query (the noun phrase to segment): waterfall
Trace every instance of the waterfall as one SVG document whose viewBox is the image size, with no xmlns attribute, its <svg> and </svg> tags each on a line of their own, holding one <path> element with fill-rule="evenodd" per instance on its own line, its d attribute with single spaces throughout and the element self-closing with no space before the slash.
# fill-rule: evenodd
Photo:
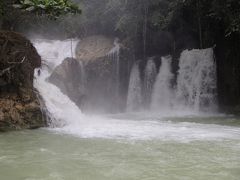
<svg viewBox="0 0 240 180">
<path fill-rule="evenodd" d="M 38 52 L 41 56 L 43 60 L 43 64 L 48 66 L 49 68 L 53 70 L 56 66 L 60 65 L 65 58 L 68 57 L 72 57 L 72 50 L 70 49 L 75 49 L 78 41 L 73 39 L 74 40 L 67 40 L 63 41 L 55 40 L 51 40 L 35 39 L 37 40 L 33 40 L 33 43 L 36 48 Z"/>
<path fill-rule="evenodd" d="M 81 61 L 79 61 L 81 76 L 80 74 L 81 79 L 80 83 L 81 91 L 79 92 L 83 92 L 81 93 L 85 94 L 86 89 L 85 85 L 86 87 L 86 74 L 83 62 Z"/>
<path fill-rule="evenodd" d="M 61 92 L 59 88 L 48 82 L 48 78 L 52 72 L 54 67 L 61 63 L 65 58 L 71 56 L 70 41 L 40 41 L 34 41 L 34 45 L 42 57 L 44 57 L 44 62 L 45 66 L 42 67 L 40 76 L 35 72 L 34 86 L 40 93 L 43 99 L 47 109 L 50 114 L 51 118 L 49 125 L 53 127 L 55 131 L 73 134 L 85 138 L 127 138 L 138 139 L 161 138 L 178 138 L 182 139 L 184 137 L 191 139 L 192 138 L 205 138 L 209 131 L 205 132 L 204 130 L 206 127 L 202 127 L 195 123 L 191 124 L 178 123 L 174 123 L 163 121 L 153 121 L 149 120 L 143 121 L 137 121 L 129 119 L 112 119 L 111 117 L 97 116 L 87 116 L 83 115 L 80 109 L 65 95 Z M 175 99 L 172 96 L 171 81 L 173 77 L 171 70 L 171 56 L 163 57 L 161 65 L 153 91 L 152 100 L 153 107 L 159 110 L 171 109 L 171 100 Z M 131 112 L 141 110 L 142 106 L 142 98 L 140 72 L 138 63 L 135 63 L 131 70 L 128 94 L 127 103 L 127 110 Z M 201 83 L 208 87 L 208 92 L 203 88 L 202 92 L 212 97 L 214 92 L 209 92 L 215 88 L 215 78 L 215 66 L 214 61 L 202 60 L 202 57 L 210 57 L 212 51 L 200 51 L 198 56 L 202 55 L 199 61 L 205 61 L 191 67 L 202 69 Z M 189 71 L 191 68 L 184 69 L 184 65 L 196 60 L 192 57 L 186 60 L 186 57 L 181 57 L 178 81 L 178 87 L 182 87 L 184 83 L 180 81 L 181 77 L 185 77 L 184 72 L 191 75 Z M 151 75 L 155 70 L 155 63 L 150 59 L 148 63 L 145 72 L 152 72 Z M 220 129 L 217 127 L 212 129 L 213 133 L 210 133 L 210 137 L 221 136 L 215 133 L 215 129 Z M 187 52 L 187 56 L 191 56 L 192 51 Z M 192 74 L 191 78 L 198 77 L 196 74 Z M 199 92 L 200 96 L 199 101 L 204 97 Z M 74 41 L 73 44 L 73 49 L 77 43 Z M 143 118 L 142 114 L 139 112 L 139 117 Z M 162 116 L 158 116 L 158 118 L 165 117 L 164 113 Z M 167 116 L 172 116 L 173 114 L 168 113 Z M 178 88 L 178 90 L 179 98 L 181 93 L 180 93 Z M 47 68 L 47 66 L 51 66 L 51 68 Z M 205 64 L 200 66 L 199 68 L 200 64 Z"/>
<path fill-rule="evenodd" d="M 171 83 L 173 79 L 173 75 L 171 72 L 171 58 L 170 56 L 162 58 L 162 63 L 153 89 L 151 105 L 151 110 L 157 111 L 176 110 L 174 111 L 182 110 L 186 110 L 191 112 L 210 111 L 208 112 L 215 111 L 217 107 L 216 102 L 217 91 L 216 78 L 216 65 L 214 61 L 214 56 L 213 49 L 209 49 L 197 50 L 186 50 L 182 52 L 179 62 L 179 70 L 177 75 L 177 79 L 176 90 L 173 89 Z"/>
<path fill-rule="evenodd" d="M 128 91 L 127 102 L 127 111 L 129 112 L 133 111 L 137 111 L 141 109 L 142 104 L 142 100 L 141 83 L 139 67 L 138 63 L 135 63 L 131 71 L 130 76 Z"/>
<path fill-rule="evenodd" d="M 214 61 L 214 56 L 213 49 L 209 48 L 210 49 L 198 50 L 190 50 L 192 51 L 187 50 L 183 51 L 180 58 L 178 75 L 177 82 L 177 91 L 176 93 L 178 106 L 190 109 L 195 111 L 206 110 L 210 111 L 216 109 L 216 92 L 217 88 L 216 81 L 216 65 Z"/>
<path fill-rule="evenodd" d="M 151 110 L 157 110 L 162 111 L 171 110 L 172 108 L 173 92 L 171 84 L 171 82 L 173 78 L 173 74 L 171 71 L 171 64 L 172 60 L 171 56 L 161 57 L 161 66 L 158 74 L 156 80 L 153 91 L 152 95 Z"/>
<path fill-rule="evenodd" d="M 179 65 L 179 69 L 177 77 L 176 91 L 173 90 L 172 85 L 173 75 L 171 71 L 171 66 L 172 58 L 168 56 L 161 58 L 161 64 L 157 78 L 156 65 L 151 57 L 148 61 L 144 73 L 144 100 L 151 99 L 150 106 L 151 110 L 158 111 L 188 109 L 198 111 L 204 109 L 210 108 L 210 110 L 216 107 L 216 65 L 214 61 L 213 49 L 206 49 L 204 50 L 199 50 L 183 51 L 180 58 Z M 51 126 L 63 126 L 67 124 L 73 125 L 76 121 L 80 122 L 83 116 L 80 109 L 65 95 L 55 86 L 47 81 L 54 68 L 62 62 L 67 57 L 71 57 L 71 41 L 61 41 L 35 40 L 34 45 L 43 59 L 43 64 L 40 77 L 36 74 L 34 82 L 34 85 L 40 93 L 52 118 Z M 126 108 L 128 112 L 141 110 L 143 104 L 142 91 L 142 85 L 140 75 L 139 64 L 135 63 L 131 70 L 128 91 L 127 102 L 127 106 Z M 85 84 L 85 77 L 84 66 L 80 61 L 82 78 L 81 83 Z M 110 54 L 119 55 L 119 46 L 114 47 Z M 77 41 L 73 40 L 73 48 L 76 48 Z M 115 58 L 118 63 L 120 58 Z"/>
<path fill-rule="evenodd" d="M 152 94 L 153 88 L 155 81 L 157 73 L 157 69 L 154 61 L 153 58 L 150 58 L 147 62 L 147 63 L 144 73 L 144 96 L 145 106 L 148 108 L 150 104 L 151 100 L 151 96 Z"/>
<path fill-rule="evenodd" d="M 76 123 L 76 121 L 82 118 L 83 116 L 80 109 L 65 95 L 61 92 L 59 88 L 52 84 L 47 81 L 48 77 L 52 74 L 53 68 L 60 64 L 67 57 L 72 57 L 71 50 L 71 40 L 61 41 L 38 40 L 34 40 L 33 43 L 36 48 L 38 52 L 42 57 L 44 61 L 44 65 L 41 70 L 41 75 L 39 76 L 35 72 L 34 86 L 40 93 L 44 101 L 48 111 L 51 117 L 51 121 L 49 125 L 55 127 L 60 127 Z M 73 48 L 75 49 L 78 40 L 74 40 L 72 43 Z"/>
<path fill-rule="evenodd" d="M 110 59 L 115 63 L 115 82 L 116 96 L 117 100 L 119 98 L 120 84 L 120 48 L 119 39 L 117 38 L 115 38 L 114 43 L 114 47 L 110 50 L 108 54 L 107 54 Z"/>
</svg>

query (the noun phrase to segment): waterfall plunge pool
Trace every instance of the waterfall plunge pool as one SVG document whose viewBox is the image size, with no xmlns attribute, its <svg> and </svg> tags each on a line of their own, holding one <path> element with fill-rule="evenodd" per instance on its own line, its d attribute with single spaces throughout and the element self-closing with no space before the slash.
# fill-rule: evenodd
<svg viewBox="0 0 240 180">
<path fill-rule="evenodd" d="M 156 179 L 167 180 L 188 179 L 201 180 L 205 179 L 218 180 L 238 180 L 240 176 L 240 125 L 239 120 L 230 117 L 192 118 L 168 118 L 164 120 L 158 120 L 154 117 L 146 116 L 141 119 L 136 115 L 128 115 L 124 114 L 114 118 L 104 117 L 98 118 L 99 124 L 91 126 L 87 124 L 82 125 L 82 132 L 76 133 L 78 130 L 71 127 L 66 128 L 30 130 L 25 131 L 11 132 L 0 134 L 0 179 L 9 180 L 17 179 L 22 180 L 102 180 L 108 179 L 113 180 Z M 94 121 L 93 118 L 87 122 Z"/>
</svg>

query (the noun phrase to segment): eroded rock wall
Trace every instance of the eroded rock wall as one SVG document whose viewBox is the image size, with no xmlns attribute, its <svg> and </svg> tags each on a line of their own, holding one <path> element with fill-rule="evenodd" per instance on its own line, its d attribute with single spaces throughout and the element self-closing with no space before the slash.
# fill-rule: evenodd
<svg viewBox="0 0 240 180">
<path fill-rule="evenodd" d="M 12 32 L 0 31 L 0 131 L 12 130 L 26 128 L 35 128 L 45 126 L 45 121 L 41 110 L 40 103 L 37 97 L 37 93 L 33 87 L 34 69 L 41 66 L 41 58 L 29 40 L 28 40 L 20 34 Z"/>
</svg>

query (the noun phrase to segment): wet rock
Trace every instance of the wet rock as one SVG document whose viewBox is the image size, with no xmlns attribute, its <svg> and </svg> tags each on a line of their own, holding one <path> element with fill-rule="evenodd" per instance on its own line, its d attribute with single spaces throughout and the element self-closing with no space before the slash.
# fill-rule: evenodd
<svg viewBox="0 0 240 180">
<path fill-rule="evenodd" d="M 79 63 L 76 59 L 72 58 L 67 58 L 58 66 L 57 66 L 51 75 L 48 80 L 53 84 L 60 88 L 63 93 L 69 96 L 70 99 L 80 106 L 81 104 L 81 96 L 84 94 L 83 89 L 83 84 L 81 84 L 81 68 Z"/>
<path fill-rule="evenodd" d="M 41 59 L 36 50 L 31 43 L 31 42 L 21 35 L 17 33 L 11 32 L 0 31 L 0 131 L 15 130 L 19 129 L 37 127 L 41 127 L 46 125 L 45 121 L 42 115 L 40 104 L 36 95 L 37 92 L 33 89 L 33 85 L 34 69 L 41 66 Z"/>
<path fill-rule="evenodd" d="M 37 99 L 30 103 L 25 104 L 20 100 L 22 99 L 5 99 L 1 98 L 0 101 L 0 107 L 4 107 L 0 112 L 0 131 L 12 130 L 16 130 L 25 128 L 30 129 L 34 127 L 41 127 L 45 126 L 45 122 L 43 120 L 43 115 L 40 108 L 39 109 L 40 105 Z"/>
<path fill-rule="evenodd" d="M 134 58 L 132 56 L 128 48 L 124 47 L 121 42 L 118 38 L 107 37 L 105 36 L 98 35 L 85 38 L 80 41 L 76 49 L 76 56 L 78 61 L 83 63 L 85 72 L 85 97 L 86 111 L 92 111 L 93 109 L 99 113 L 111 113 L 118 112 L 124 110 L 125 105 L 126 101 L 127 87 L 128 87 L 129 69 Z"/>
<path fill-rule="evenodd" d="M 105 36 L 100 35 L 96 35 L 94 36 L 90 36 L 83 39 L 79 42 L 76 48 L 76 55 L 77 59 L 85 62 L 98 60 L 98 59 L 106 56 L 114 46 L 114 38 L 110 38 Z"/>
<path fill-rule="evenodd" d="M 83 63 L 85 71 L 85 77 L 86 81 L 85 86 L 87 90 L 84 97 L 86 104 L 90 107 L 86 107 L 86 109 L 94 109 L 98 111 L 105 111 L 105 109 L 111 109 L 114 107 L 112 102 L 114 101 L 114 94 L 116 91 L 116 87 L 115 89 L 117 79 L 116 78 L 117 67 L 115 67 L 117 62 L 113 60 L 113 56 L 110 55 L 111 50 L 114 48 L 114 38 L 101 35 L 96 35 L 94 36 L 86 37 L 79 42 L 76 48 L 76 56 L 78 61 Z"/>
</svg>

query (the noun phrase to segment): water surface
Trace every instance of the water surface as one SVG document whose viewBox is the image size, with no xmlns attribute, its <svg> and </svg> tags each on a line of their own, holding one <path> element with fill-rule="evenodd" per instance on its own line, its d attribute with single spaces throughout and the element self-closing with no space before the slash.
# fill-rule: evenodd
<svg viewBox="0 0 240 180">
<path fill-rule="evenodd" d="M 106 135 L 103 131 L 93 127 L 91 130 L 83 133 L 75 133 L 66 129 L 46 129 L 21 131 L 4 133 L 0 134 L 0 179 L 7 180 L 107 180 L 171 180 L 186 179 L 203 180 L 207 179 L 216 180 L 239 180 L 240 176 L 240 131 L 239 120 L 234 118 L 184 118 L 168 119 L 164 121 L 149 119 L 142 120 L 131 118 L 133 120 L 126 120 L 126 115 L 119 115 L 117 121 L 122 121 L 126 126 L 131 128 L 138 123 L 143 133 L 136 133 L 134 129 L 122 130 L 114 129 L 110 131 L 106 128 Z M 149 131 L 149 124 L 155 122 L 156 130 L 163 131 L 158 133 Z M 116 128 L 119 126 L 112 126 L 110 122 L 110 128 Z M 164 130 L 173 126 L 173 130 Z M 161 124 L 166 124 L 161 129 Z M 113 121 L 106 118 L 105 121 Z M 127 133 L 120 136 L 119 133 Z M 111 134 L 114 130 L 118 132 Z M 102 121 L 103 128 L 105 127 Z"/>
</svg>

